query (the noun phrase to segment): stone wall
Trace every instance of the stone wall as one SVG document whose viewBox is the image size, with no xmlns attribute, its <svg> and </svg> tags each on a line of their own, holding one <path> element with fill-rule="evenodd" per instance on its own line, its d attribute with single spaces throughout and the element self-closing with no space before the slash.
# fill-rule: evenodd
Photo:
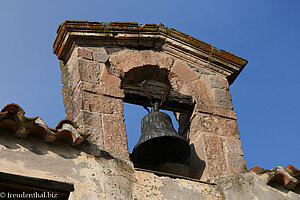
<svg viewBox="0 0 300 200">
<path fill-rule="evenodd" d="M 137 200 L 165 199 L 168 200 L 184 199 L 203 200 L 242 200 L 263 199 L 294 200 L 299 199 L 299 188 L 293 191 L 280 187 L 271 187 L 266 184 L 269 176 L 266 174 L 258 175 L 252 172 L 229 176 L 214 180 L 210 182 L 203 182 L 195 180 L 189 180 L 182 178 L 171 178 L 167 176 L 158 176 L 150 172 L 135 170 L 131 162 L 115 157 L 107 152 L 100 149 L 95 145 L 89 142 L 84 143 L 76 148 L 64 144 L 55 146 L 47 144 L 37 138 L 16 138 L 11 135 L 0 134 L 0 164 L 1 172 L 70 183 L 74 184 L 75 190 L 70 193 L 69 200 L 92 199 L 98 199 L 109 200 L 113 199 L 126 200 L 132 199 Z"/>
</svg>

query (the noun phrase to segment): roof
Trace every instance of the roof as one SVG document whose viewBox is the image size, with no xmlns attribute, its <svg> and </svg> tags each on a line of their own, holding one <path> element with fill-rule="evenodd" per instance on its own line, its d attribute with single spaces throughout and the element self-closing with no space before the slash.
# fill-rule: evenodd
<svg viewBox="0 0 300 200">
<path fill-rule="evenodd" d="M 25 112 L 19 105 L 12 103 L 7 105 L 1 110 L 0 115 L 0 134 L 13 134 L 17 137 L 21 138 L 25 138 L 30 136 L 34 136 L 42 139 L 44 142 L 57 144 L 60 143 L 67 143 L 73 146 L 76 146 L 80 144 L 88 138 L 90 134 L 82 133 L 76 123 L 68 119 L 61 120 L 54 129 L 49 127 L 43 122 L 41 118 L 37 117 L 31 118 L 24 116 Z"/>
<path fill-rule="evenodd" d="M 287 189 L 293 190 L 294 189 L 300 187 L 300 169 L 295 168 L 294 166 L 290 164 L 284 168 L 285 167 L 278 166 L 270 170 L 269 169 L 265 169 L 261 167 L 256 166 L 249 170 L 249 172 L 253 172 L 259 174 L 263 174 L 267 173 L 269 177 L 268 180 L 267 184 L 270 185 L 274 185 L 272 184 L 276 183 L 283 186 Z"/>
<path fill-rule="evenodd" d="M 74 46 L 74 40 L 80 38 L 87 42 L 87 40 L 101 40 L 105 44 L 109 40 L 111 40 L 118 46 L 134 48 L 158 48 L 159 44 L 165 42 L 172 46 L 172 49 L 180 48 L 180 52 L 186 52 L 189 57 L 197 57 L 203 59 L 207 62 L 218 65 L 212 69 L 221 73 L 226 73 L 231 84 L 249 61 L 227 51 L 217 48 L 196 38 L 172 28 L 167 27 L 162 24 L 155 24 L 151 23 L 143 24 L 139 24 L 136 22 L 112 22 L 108 23 L 104 22 L 88 21 L 65 21 L 64 23 L 60 24 L 57 30 L 57 36 L 53 45 L 53 51 L 60 60 L 67 60 L 69 55 L 68 51 Z M 99 42 L 94 43 L 99 45 Z M 185 46 L 182 50 L 182 45 Z"/>
</svg>

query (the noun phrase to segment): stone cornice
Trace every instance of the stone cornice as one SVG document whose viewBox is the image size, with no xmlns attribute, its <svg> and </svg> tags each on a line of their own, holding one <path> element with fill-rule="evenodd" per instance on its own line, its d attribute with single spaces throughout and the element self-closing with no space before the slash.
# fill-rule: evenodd
<svg viewBox="0 0 300 200">
<path fill-rule="evenodd" d="M 161 24 L 146 24 L 140 25 L 135 22 L 113 22 L 109 23 L 90 21 L 66 21 L 57 28 L 57 35 L 53 47 L 53 52 L 57 55 L 58 59 L 66 61 L 68 58 L 70 49 L 72 49 L 75 40 L 76 41 L 81 44 L 104 45 L 137 48 L 148 48 L 161 49 L 174 56 L 185 57 L 187 61 L 193 64 L 207 68 L 207 70 L 216 72 L 226 77 L 231 84 L 249 61 L 226 51 L 218 49 L 198 39 L 171 28 L 166 27 Z"/>
</svg>

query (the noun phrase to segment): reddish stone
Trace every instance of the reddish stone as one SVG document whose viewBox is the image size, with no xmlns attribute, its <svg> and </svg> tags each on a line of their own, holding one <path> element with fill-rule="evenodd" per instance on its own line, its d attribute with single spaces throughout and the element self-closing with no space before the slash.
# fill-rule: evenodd
<svg viewBox="0 0 300 200">
<path fill-rule="evenodd" d="M 82 108 L 87 111 L 92 112 L 98 112 L 102 114 L 110 114 L 123 113 L 123 101 L 120 99 L 118 99 L 106 96 L 96 94 L 83 91 L 82 94 L 82 102 L 83 100 Z"/>
<path fill-rule="evenodd" d="M 202 180 L 205 180 L 211 178 L 209 174 L 208 168 L 206 160 L 207 160 L 205 151 L 204 147 L 204 143 L 203 138 L 200 134 L 199 132 L 198 132 L 194 134 L 194 137 L 190 137 L 190 151 L 191 149 L 190 156 L 190 164 L 189 162 L 190 170 L 190 177 Z"/>
<path fill-rule="evenodd" d="M 160 68 L 164 68 L 168 70 L 170 70 L 173 62 L 173 59 L 169 56 L 164 53 L 160 52 L 155 52 L 154 55 L 155 53 L 155 57 L 158 62 Z"/>
<path fill-rule="evenodd" d="M 245 161 L 243 157 L 243 155 L 232 153 L 226 153 L 227 157 L 227 160 L 229 172 L 231 174 L 237 174 L 247 172 L 247 167 Z"/>
<path fill-rule="evenodd" d="M 90 112 L 83 110 L 81 110 L 77 117 L 76 117 L 74 121 L 78 124 L 82 124 L 92 126 L 99 126 L 99 128 L 102 124 L 102 119 L 100 114 L 96 112 Z"/>
<path fill-rule="evenodd" d="M 113 67 L 117 70 L 123 75 L 126 72 L 133 68 L 143 66 L 143 63 L 138 53 L 138 51 L 135 51 L 126 49 L 126 50 L 121 51 L 114 54 L 109 58 L 109 61 L 112 67 Z"/>
<path fill-rule="evenodd" d="M 192 81 L 198 79 L 198 75 L 184 62 L 180 60 L 175 60 L 175 61 L 172 68 L 171 73 L 178 77 L 178 79 L 185 83 L 191 82 Z"/>
<path fill-rule="evenodd" d="M 214 100 L 215 104 L 220 107 L 228 109 L 232 109 L 233 108 L 231 95 L 229 91 L 227 89 L 223 89 L 215 88 L 211 91 L 213 92 Z"/>
<path fill-rule="evenodd" d="M 100 66 L 97 62 L 89 61 L 82 59 L 78 59 L 78 68 L 77 66 L 74 73 L 78 73 L 79 78 L 82 82 L 83 81 L 94 83 L 99 83 L 100 75 L 101 71 Z M 76 79 L 74 76 L 77 76 L 77 74 L 73 74 L 73 78 Z"/>
<path fill-rule="evenodd" d="M 102 86 L 102 85 L 85 82 L 81 82 L 80 85 L 80 90 L 84 90 L 84 91 L 96 94 L 101 95 L 118 98 L 124 98 L 125 94 L 124 95 L 124 90 L 120 89 L 119 87 L 107 86 Z"/>
<path fill-rule="evenodd" d="M 207 160 L 206 161 L 206 165 L 208 169 L 210 177 L 213 178 L 224 176 L 229 174 L 228 172 L 228 168 L 227 164 L 223 150 L 223 144 L 221 139 L 217 136 L 204 135 L 203 138 L 203 142 L 206 156 Z"/>
<path fill-rule="evenodd" d="M 211 88 L 209 83 L 205 77 L 201 77 L 201 79 L 199 80 L 197 80 L 187 85 L 192 89 L 196 99 L 196 103 L 198 104 L 209 105 L 214 106 L 214 98 L 212 92 L 212 88 Z"/>
<path fill-rule="evenodd" d="M 104 145 L 105 149 L 115 154 L 116 155 L 122 156 L 124 158 L 129 159 L 127 137 L 126 130 L 124 122 L 124 119 L 122 115 L 103 115 L 102 119 L 103 123 L 104 139 Z"/>
<path fill-rule="evenodd" d="M 85 49 L 80 48 L 79 47 L 77 51 L 78 53 L 78 57 L 81 57 L 85 59 L 92 60 L 93 60 L 93 52 Z"/>
<path fill-rule="evenodd" d="M 99 147 L 99 148 L 104 149 L 104 140 L 103 131 L 101 127 L 97 126 L 92 126 L 83 124 L 81 125 L 80 123 L 80 127 L 83 132 L 91 134 L 88 140 Z"/>
<path fill-rule="evenodd" d="M 142 61 L 144 65 L 153 65 L 151 66 L 157 65 L 157 63 L 154 58 L 154 55 L 153 51 L 149 50 L 143 50 L 145 51 L 140 51 L 139 53 L 141 57 Z"/>
<path fill-rule="evenodd" d="M 113 74 L 108 71 L 106 66 L 103 66 L 102 69 L 102 73 L 100 79 L 100 85 L 107 86 L 115 87 L 120 88 L 121 84 L 121 79 L 114 74 Z"/>
<path fill-rule="evenodd" d="M 229 85 L 228 80 L 224 77 L 216 74 L 214 75 L 208 75 L 208 79 L 210 83 L 213 88 L 217 88 L 224 89 L 222 88 L 229 89 Z"/>
</svg>

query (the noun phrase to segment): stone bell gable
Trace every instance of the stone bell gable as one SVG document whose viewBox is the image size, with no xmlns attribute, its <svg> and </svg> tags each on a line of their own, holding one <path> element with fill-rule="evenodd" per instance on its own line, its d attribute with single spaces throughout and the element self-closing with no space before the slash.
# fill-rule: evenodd
<svg viewBox="0 0 300 200">
<path fill-rule="evenodd" d="M 175 100 L 167 100 L 162 107 L 175 112 L 179 121 L 179 133 L 189 140 L 191 151 L 189 166 L 190 177 L 201 179 L 213 178 L 242 172 L 246 170 L 235 113 L 233 109 L 229 87 L 247 63 L 247 61 L 226 51 L 218 49 L 202 41 L 176 30 L 161 25 L 151 24 L 139 25 L 133 22 L 121 22 L 103 23 L 88 21 L 65 21 L 57 30 L 57 37 L 54 44 L 54 51 L 61 63 L 64 102 L 67 117 L 75 121 L 83 130 L 91 134 L 90 140 L 101 148 L 126 159 L 129 159 L 126 130 L 124 120 L 123 102 L 127 102 L 145 106 L 150 106 L 143 92 L 138 92 L 141 83 L 146 80 L 171 86 L 171 92 Z M 173 99 L 171 95 L 166 99 Z"/>
</svg>

